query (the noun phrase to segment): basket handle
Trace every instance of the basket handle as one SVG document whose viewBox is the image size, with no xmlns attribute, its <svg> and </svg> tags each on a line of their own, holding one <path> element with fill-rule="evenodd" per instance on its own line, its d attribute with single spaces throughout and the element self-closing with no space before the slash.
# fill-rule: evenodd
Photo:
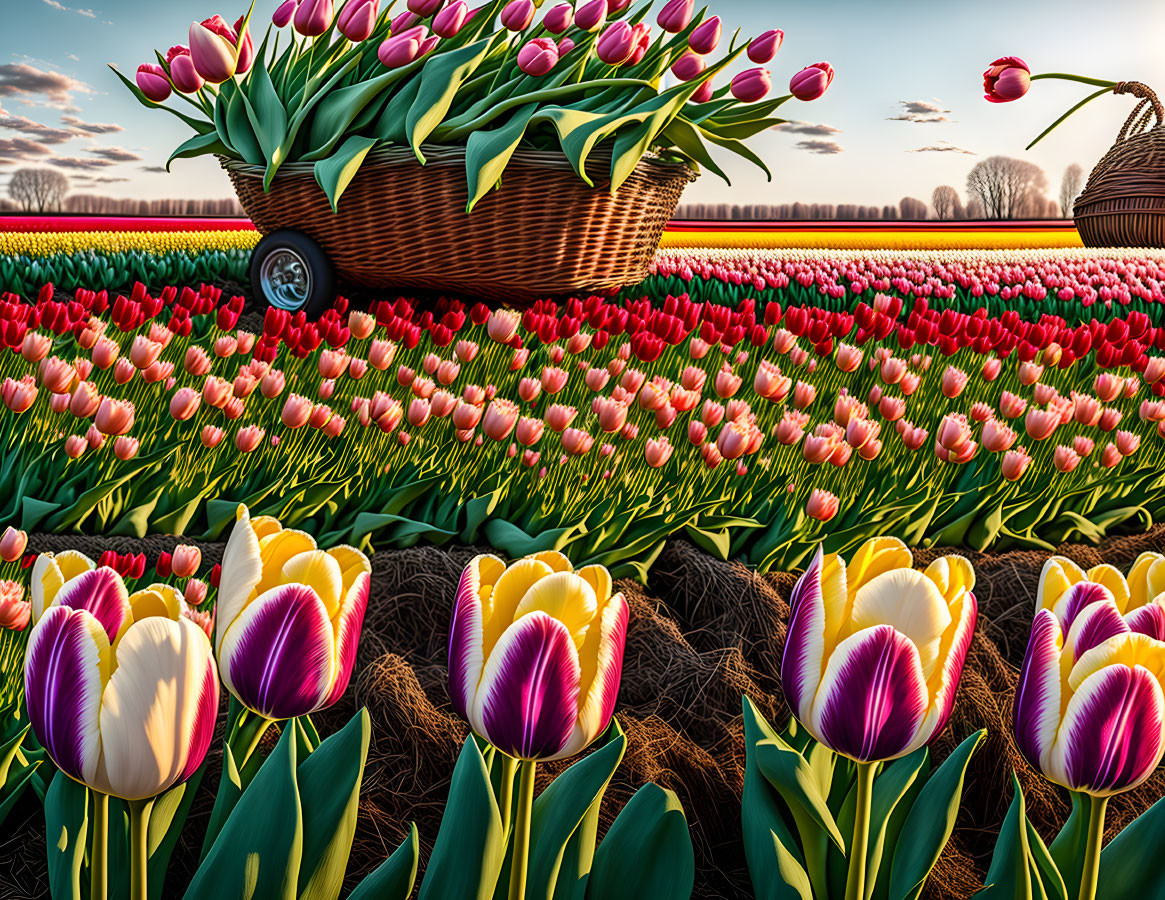
<svg viewBox="0 0 1165 900">
<path fill-rule="evenodd" d="M 1157 119 L 1155 128 L 1165 124 L 1165 108 L 1153 90 L 1141 82 L 1131 81 L 1127 82 L 1118 82 L 1113 88 L 1114 95 L 1130 94 L 1140 99 L 1119 131 L 1116 141 L 1118 143 L 1147 129 L 1153 116 Z"/>
</svg>

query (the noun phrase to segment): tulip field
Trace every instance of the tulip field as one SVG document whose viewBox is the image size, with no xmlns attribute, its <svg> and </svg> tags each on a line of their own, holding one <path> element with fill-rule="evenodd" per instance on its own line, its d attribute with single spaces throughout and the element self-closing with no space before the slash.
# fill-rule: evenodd
<svg viewBox="0 0 1165 900">
<path fill-rule="evenodd" d="M 0 822 L 44 846 L 35 865 L 1 885 L 14 896 L 157 896 L 216 897 L 231 892 L 254 864 L 262 886 L 294 879 L 302 896 L 556 896 L 573 884 L 584 898 L 651 897 L 930 897 L 1130 897 L 1157 876 L 1138 867 L 1137 836 L 1156 825 L 1163 750 L 1164 562 L 1153 550 L 1165 497 L 1165 256 L 1151 251 L 664 248 L 646 281 L 619 292 L 508 308 L 441 296 L 343 296 L 318 320 L 256 305 L 239 287 L 253 232 L 5 232 L 0 320 L 0 484 L 0 663 L 6 724 L 0 734 Z M 149 722 L 161 703 L 174 730 L 164 743 Z M 1107 865 L 1137 874 L 1105 891 Z M 413 795 L 385 791 L 412 768 Z"/>
</svg>

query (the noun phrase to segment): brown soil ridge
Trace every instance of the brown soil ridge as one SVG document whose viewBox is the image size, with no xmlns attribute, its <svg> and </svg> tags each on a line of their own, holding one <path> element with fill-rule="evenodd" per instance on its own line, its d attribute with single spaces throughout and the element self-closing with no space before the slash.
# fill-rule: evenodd
<svg viewBox="0 0 1165 900">
<path fill-rule="evenodd" d="M 748 694 L 772 722 L 781 723 L 789 716 L 777 680 L 794 574 L 759 574 L 743 565 L 716 560 L 686 541 L 672 540 L 652 569 L 646 586 L 621 580 L 631 611 L 617 716 L 628 736 L 628 751 L 603 804 L 603 831 L 636 788 L 651 780 L 676 791 L 684 804 L 697 854 L 696 898 L 732 898 L 753 896 L 740 840 L 740 797 L 744 756 L 740 696 Z M 419 825 L 425 857 L 437 833 L 451 772 L 467 727 L 450 709 L 446 684 L 448 626 L 455 583 L 475 549 L 420 547 L 374 554 L 371 598 L 353 683 L 338 706 L 315 717 L 322 734 L 336 730 L 362 705 L 371 713 L 373 733 L 347 887 L 351 887 L 390 852 L 413 820 Z M 931 748 L 938 763 L 965 737 L 982 726 L 990 733 L 971 763 L 955 833 L 923 896 L 932 900 L 965 900 L 983 883 L 996 831 L 1010 801 L 1010 771 L 1014 765 L 1028 799 L 1028 812 L 1047 841 L 1068 814 L 1067 796 L 1022 762 L 1011 734 L 1011 701 L 1032 615 L 1039 573 L 1048 552 L 1016 551 L 994 554 L 961 551 L 976 567 L 980 619 L 949 726 Z M 43 824 L 26 801 L 23 822 L 10 817 L 0 842 L 0 896 L 18 898 L 48 896 L 43 857 Z M 1098 546 L 1065 545 L 1057 550 L 1088 567 L 1106 561 L 1125 571 L 1140 551 L 1165 551 L 1165 525 L 1144 534 L 1107 540 Z M 173 864 L 165 895 L 178 898 L 195 865 L 219 763 L 213 759 Z M 107 539 L 38 534 L 30 543 L 35 550 L 147 552 L 148 559 L 182 541 L 167 537 Z M 1165 792 L 1165 772 L 1158 772 L 1142 787 L 1109 803 L 1109 837 Z M 222 545 L 186 541 L 202 546 L 207 567 L 221 558 Z M 917 550 L 915 564 L 924 564 L 946 550 Z M 543 766 L 539 789 L 563 766 Z"/>
</svg>

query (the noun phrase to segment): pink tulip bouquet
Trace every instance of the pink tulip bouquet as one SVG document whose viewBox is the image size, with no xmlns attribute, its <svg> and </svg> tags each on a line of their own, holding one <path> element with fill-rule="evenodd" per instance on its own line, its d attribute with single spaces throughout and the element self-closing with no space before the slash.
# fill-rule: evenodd
<svg viewBox="0 0 1165 900">
<path fill-rule="evenodd" d="M 616 191 L 647 153 L 665 156 L 725 176 L 708 151 L 709 144 L 730 150 L 768 170 L 743 141 L 783 121 L 772 114 L 788 99 L 813 100 L 823 95 L 834 75 L 828 63 L 811 64 L 792 76 L 787 94 L 766 101 L 773 84 L 767 65 L 779 50 L 784 33 L 774 28 L 748 42 L 735 35 L 723 48 L 721 19 L 695 10 L 694 0 L 668 0 L 651 26 L 649 5 L 633 9 L 627 0 L 589 0 L 576 6 L 561 2 L 538 17 L 534 0 L 493 0 L 473 10 L 462 0 L 411 0 L 396 14 L 376 0 L 350 0 L 337 10 L 331 0 L 284 0 L 256 48 L 251 11 L 231 23 L 217 15 L 190 26 L 188 42 L 139 67 L 134 81 L 117 74 L 144 105 L 167 109 L 197 132 L 170 159 L 208 154 L 265 167 L 266 188 L 285 163 L 311 163 L 334 208 L 369 152 L 379 147 L 409 147 L 423 165 L 426 144 L 465 146 L 470 209 L 499 182 L 516 148 L 562 149 L 581 179 L 593 184 L 586 162 L 597 148 L 609 149 L 611 190 Z"/>
</svg>

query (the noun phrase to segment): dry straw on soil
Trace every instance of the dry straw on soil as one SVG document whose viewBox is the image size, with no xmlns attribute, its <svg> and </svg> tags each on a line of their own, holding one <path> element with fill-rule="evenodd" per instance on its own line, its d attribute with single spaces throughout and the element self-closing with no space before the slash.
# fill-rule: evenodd
<svg viewBox="0 0 1165 900">
<path fill-rule="evenodd" d="M 794 576 L 781 573 L 759 576 L 742 565 L 720 562 L 682 541 L 672 541 L 654 567 L 646 587 L 626 581 L 619 585 L 628 597 L 631 613 L 618 716 L 628 736 L 628 752 L 606 798 L 603 829 L 639 785 L 651 780 L 677 791 L 690 821 L 697 854 L 696 898 L 731 898 L 752 896 L 740 840 L 739 799 L 744 754 L 740 695 L 750 695 L 770 720 L 782 722 L 788 714 L 776 679 Z M 447 703 L 445 662 L 451 602 L 456 581 L 472 549 L 415 548 L 374 554 L 372 594 L 354 682 L 338 707 L 316 717 L 321 733 L 333 732 L 361 705 L 368 706 L 374 727 L 349 878 L 351 885 L 378 863 L 401 838 L 409 821 L 417 821 L 426 853 L 437 832 L 452 768 L 466 731 Z M 985 726 L 990 734 L 971 764 L 955 834 L 924 895 L 933 900 L 964 900 L 982 883 L 996 831 L 1010 800 L 1010 768 L 1015 767 L 1028 798 L 1029 813 L 1047 840 L 1067 815 L 1067 796 L 1039 777 L 1019 756 L 1010 734 L 1012 694 L 1027 638 L 1043 552 L 1010 552 L 1001 554 L 973 554 L 981 616 L 950 725 L 931 750 L 937 762 L 970 732 Z M 0 838 L 0 897 L 44 897 L 43 826 L 26 803 L 27 822 L 8 821 L 10 836 Z M 1165 527 L 1147 534 L 1111 540 L 1098 547 L 1070 546 L 1061 550 L 1085 566 L 1108 561 L 1125 571 L 1140 551 L 1165 549 Z M 175 859 L 167 894 L 177 897 L 195 862 L 212 795 L 203 788 Z M 1110 803 L 1110 836 L 1165 792 L 1165 773 L 1158 773 L 1143 787 Z M 171 538 L 101 540 L 100 546 L 155 554 L 175 543 Z M 36 550 L 96 547 L 93 539 L 48 535 L 32 540 Z M 208 565 L 219 559 L 222 544 L 202 545 Z M 543 766 L 541 788 L 561 766 Z M 919 550 L 915 558 L 920 565 L 938 554 Z"/>
</svg>

